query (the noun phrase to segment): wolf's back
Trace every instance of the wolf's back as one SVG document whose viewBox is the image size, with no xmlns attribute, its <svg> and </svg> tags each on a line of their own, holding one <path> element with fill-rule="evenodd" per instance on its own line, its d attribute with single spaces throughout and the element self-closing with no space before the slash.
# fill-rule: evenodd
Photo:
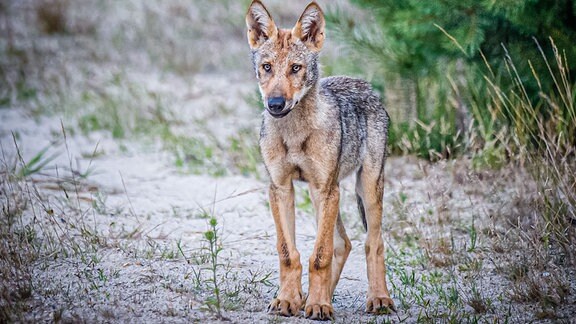
<svg viewBox="0 0 576 324">
<path fill-rule="evenodd" d="M 367 110 L 375 112 L 379 110 L 383 110 L 379 95 L 375 93 L 370 84 L 365 80 L 353 78 L 345 76 L 333 76 L 329 77 L 323 78 L 320 81 L 321 91 L 322 95 L 335 99 L 340 109 L 352 110 L 352 106 L 359 108 L 357 112 L 361 113 L 361 110 Z"/>
<path fill-rule="evenodd" d="M 381 102 L 380 96 L 374 91 L 369 83 L 363 80 L 344 76 L 333 76 L 320 79 L 320 93 L 324 100 L 329 103 L 331 107 L 339 110 L 339 117 L 341 126 L 342 136 L 341 161 L 346 164 L 346 159 L 363 157 L 366 149 L 367 139 L 370 145 L 370 153 L 377 153 L 386 149 L 386 145 L 389 122 L 389 117 L 384 107 Z M 372 142 L 382 140 L 382 146 Z M 355 163 L 358 160 L 349 162 Z"/>
<path fill-rule="evenodd" d="M 389 117 L 381 102 L 380 97 L 372 88 L 370 84 L 364 80 L 341 76 L 335 76 L 320 79 L 320 92 L 323 97 L 334 109 L 338 109 L 341 129 L 340 152 L 340 180 L 358 168 L 358 161 L 364 161 L 366 154 L 380 157 L 386 155 L 386 146 L 389 121 Z M 367 228 L 364 206 L 358 195 L 358 207 L 365 229 Z"/>
</svg>

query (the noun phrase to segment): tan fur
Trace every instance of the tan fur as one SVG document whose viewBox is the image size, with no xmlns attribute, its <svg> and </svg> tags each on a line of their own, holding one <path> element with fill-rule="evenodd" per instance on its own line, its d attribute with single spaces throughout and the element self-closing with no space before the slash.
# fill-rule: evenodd
<svg viewBox="0 0 576 324">
<path fill-rule="evenodd" d="M 332 296 L 351 248 L 351 244 L 339 215 L 339 181 L 356 170 L 368 169 L 357 182 L 358 192 L 362 197 L 368 217 L 368 235 L 366 243 L 366 250 L 369 287 L 367 306 L 369 312 L 378 313 L 381 308 L 393 308 L 393 303 L 386 286 L 383 243 L 381 232 L 383 167 L 385 152 L 380 149 L 378 158 L 364 157 L 364 161 L 342 163 L 341 158 L 344 143 L 348 140 L 342 129 L 342 118 L 332 98 L 320 94 L 317 61 L 317 54 L 321 49 L 325 38 L 324 29 L 325 24 L 322 11 L 316 3 L 309 4 L 292 30 L 278 28 L 261 2 L 256 0 L 250 5 L 246 19 L 248 40 L 252 50 L 255 70 L 260 90 L 265 103 L 271 98 L 282 97 L 286 105 L 282 112 L 286 114 L 276 118 L 265 112 L 260 143 L 260 148 L 271 182 L 269 190 L 270 205 L 276 226 L 280 271 L 280 287 L 277 297 L 271 301 L 270 311 L 287 316 L 297 315 L 304 302 L 301 280 L 302 266 L 295 240 L 294 179 L 308 182 L 312 201 L 315 209 L 318 232 L 313 252 L 309 259 L 309 289 L 304 308 L 305 316 L 314 319 L 333 319 Z M 358 142 L 354 150 L 355 154 L 364 154 L 367 144 Z M 374 133 L 379 131 L 377 124 Z"/>
</svg>

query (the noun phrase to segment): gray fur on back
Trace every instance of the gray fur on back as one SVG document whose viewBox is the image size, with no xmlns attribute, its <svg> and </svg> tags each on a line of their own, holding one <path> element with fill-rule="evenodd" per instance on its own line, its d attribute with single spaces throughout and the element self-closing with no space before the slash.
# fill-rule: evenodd
<svg viewBox="0 0 576 324">
<path fill-rule="evenodd" d="M 366 163 L 376 166 L 383 166 L 386 153 L 386 147 L 389 118 L 386 111 L 381 103 L 379 95 L 374 92 L 369 83 L 363 80 L 342 76 L 335 76 L 320 79 L 320 95 L 324 97 L 325 101 L 331 103 L 333 107 L 338 107 L 342 132 L 339 158 L 340 164 L 339 179 L 342 179 Z"/>
</svg>

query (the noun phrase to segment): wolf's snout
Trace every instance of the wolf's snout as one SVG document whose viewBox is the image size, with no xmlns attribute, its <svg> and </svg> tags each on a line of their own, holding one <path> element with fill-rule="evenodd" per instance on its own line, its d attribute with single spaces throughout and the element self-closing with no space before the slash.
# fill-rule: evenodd
<svg viewBox="0 0 576 324">
<path fill-rule="evenodd" d="M 277 113 L 275 114 L 281 113 L 285 106 L 285 99 L 282 97 L 273 97 L 268 99 L 268 108 L 271 113 Z"/>
</svg>

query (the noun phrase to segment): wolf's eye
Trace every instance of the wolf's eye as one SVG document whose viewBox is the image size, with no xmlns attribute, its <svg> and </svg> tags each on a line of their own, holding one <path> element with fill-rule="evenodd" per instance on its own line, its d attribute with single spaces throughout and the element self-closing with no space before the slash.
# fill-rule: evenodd
<svg viewBox="0 0 576 324">
<path fill-rule="evenodd" d="M 267 63 L 266 63 L 262 65 L 263 69 L 267 72 L 270 72 L 271 68 L 271 65 Z"/>
<path fill-rule="evenodd" d="M 291 70 L 292 68 L 292 72 L 294 73 L 296 73 L 301 69 L 301 65 L 295 64 L 293 64 Z"/>
</svg>

